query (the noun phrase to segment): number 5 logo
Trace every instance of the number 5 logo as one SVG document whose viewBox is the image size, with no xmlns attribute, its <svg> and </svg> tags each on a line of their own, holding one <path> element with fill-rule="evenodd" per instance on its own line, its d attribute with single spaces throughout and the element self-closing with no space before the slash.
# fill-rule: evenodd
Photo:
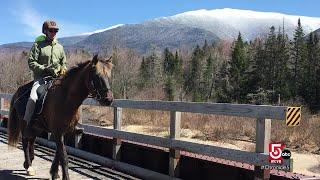
<svg viewBox="0 0 320 180">
<path fill-rule="evenodd" d="M 282 163 L 283 158 L 282 157 L 282 152 L 284 149 L 284 145 L 281 143 L 270 143 L 269 146 L 269 158 L 271 163 Z"/>
</svg>

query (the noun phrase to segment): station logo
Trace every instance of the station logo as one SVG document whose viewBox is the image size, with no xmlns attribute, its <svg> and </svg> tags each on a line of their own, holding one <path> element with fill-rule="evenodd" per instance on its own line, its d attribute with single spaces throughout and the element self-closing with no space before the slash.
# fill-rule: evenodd
<svg viewBox="0 0 320 180">
<path fill-rule="evenodd" d="M 283 163 L 283 159 L 290 159 L 291 155 L 291 152 L 288 150 L 283 148 L 286 146 L 282 143 L 270 143 L 269 146 L 269 162 L 272 163 L 277 164 L 281 164 Z"/>
</svg>

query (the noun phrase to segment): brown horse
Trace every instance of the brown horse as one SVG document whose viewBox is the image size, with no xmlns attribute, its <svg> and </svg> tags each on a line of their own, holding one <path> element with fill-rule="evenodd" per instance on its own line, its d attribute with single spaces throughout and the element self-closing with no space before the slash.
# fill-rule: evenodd
<svg viewBox="0 0 320 180">
<path fill-rule="evenodd" d="M 45 102 L 43 106 L 42 112 L 37 118 L 33 125 L 36 129 L 51 132 L 54 137 L 57 149 L 55 155 L 50 171 L 53 180 L 54 179 L 58 178 L 58 166 L 61 164 L 63 179 L 69 179 L 68 168 L 68 159 L 65 146 L 64 147 L 63 141 L 64 135 L 68 132 L 73 131 L 79 119 L 79 108 L 82 103 L 88 96 L 90 94 L 103 105 L 110 105 L 113 100 L 112 93 L 108 80 L 106 76 L 110 76 L 112 65 L 110 59 L 106 60 L 99 59 L 96 54 L 93 59 L 79 64 L 68 71 L 65 75 L 55 79 L 52 86 L 48 91 Z M 19 140 L 20 132 L 22 135 L 22 142 L 25 158 L 24 167 L 29 175 L 33 175 L 36 173 L 31 166 L 34 158 L 34 142 L 36 137 L 42 131 L 32 131 L 31 135 L 25 132 L 26 123 L 23 121 L 23 117 L 18 112 L 14 103 L 25 93 L 26 86 L 30 86 L 30 83 L 20 87 L 14 95 L 11 101 L 8 129 L 9 138 L 8 143 L 11 146 L 16 146 Z"/>
</svg>

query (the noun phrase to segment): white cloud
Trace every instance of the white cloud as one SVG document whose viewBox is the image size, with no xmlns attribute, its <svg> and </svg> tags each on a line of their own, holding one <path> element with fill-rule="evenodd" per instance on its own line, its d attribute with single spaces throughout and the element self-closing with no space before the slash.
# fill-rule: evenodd
<svg viewBox="0 0 320 180">
<path fill-rule="evenodd" d="M 43 15 L 41 15 L 35 10 L 31 7 L 29 6 L 25 3 L 19 3 L 19 5 L 16 9 L 12 10 L 11 9 L 12 14 L 16 17 L 19 23 L 21 23 L 21 28 L 25 34 L 29 37 L 34 37 L 40 34 L 41 34 L 42 23 L 43 19 L 45 19 L 47 18 Z"/>
<path fill-rule="evenodd" d="M 30 2 L 19 2 L 19 4 L 17 4 L 16 8 L 11 10 L 11 12 L 17 20 L 21 25 L 21 28 L 19 27 L 27 37 L 26 39 L 34 38 L 43 33 L 41 31 L 42 27 L 42 23 L 46 20 L 50 19 L 55 20 L 58 24 L 60 28 L 60 32 L 56 35 L 59 37 L 63 37 L 77 35 L 90 31 L 92 28 L 88 26 L 76 23 L 70 22 L 64 19 L 60 19 L 53 17 L 47 16 L 49 15 L 39 13 L 37 10 L 32 7 Z"/>
</svg>

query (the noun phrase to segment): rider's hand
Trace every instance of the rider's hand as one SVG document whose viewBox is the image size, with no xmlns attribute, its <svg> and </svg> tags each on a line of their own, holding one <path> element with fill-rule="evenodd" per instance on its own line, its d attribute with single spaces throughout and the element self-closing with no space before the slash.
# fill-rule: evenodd
<svg viewBox="0 0 320 180">
<path fill-rule="evenodd" d="M 61 75 L 65 75 L 66 73 L 66 69 L 63 68 L 61 69 L 59 74 Z"/>
</svg>

